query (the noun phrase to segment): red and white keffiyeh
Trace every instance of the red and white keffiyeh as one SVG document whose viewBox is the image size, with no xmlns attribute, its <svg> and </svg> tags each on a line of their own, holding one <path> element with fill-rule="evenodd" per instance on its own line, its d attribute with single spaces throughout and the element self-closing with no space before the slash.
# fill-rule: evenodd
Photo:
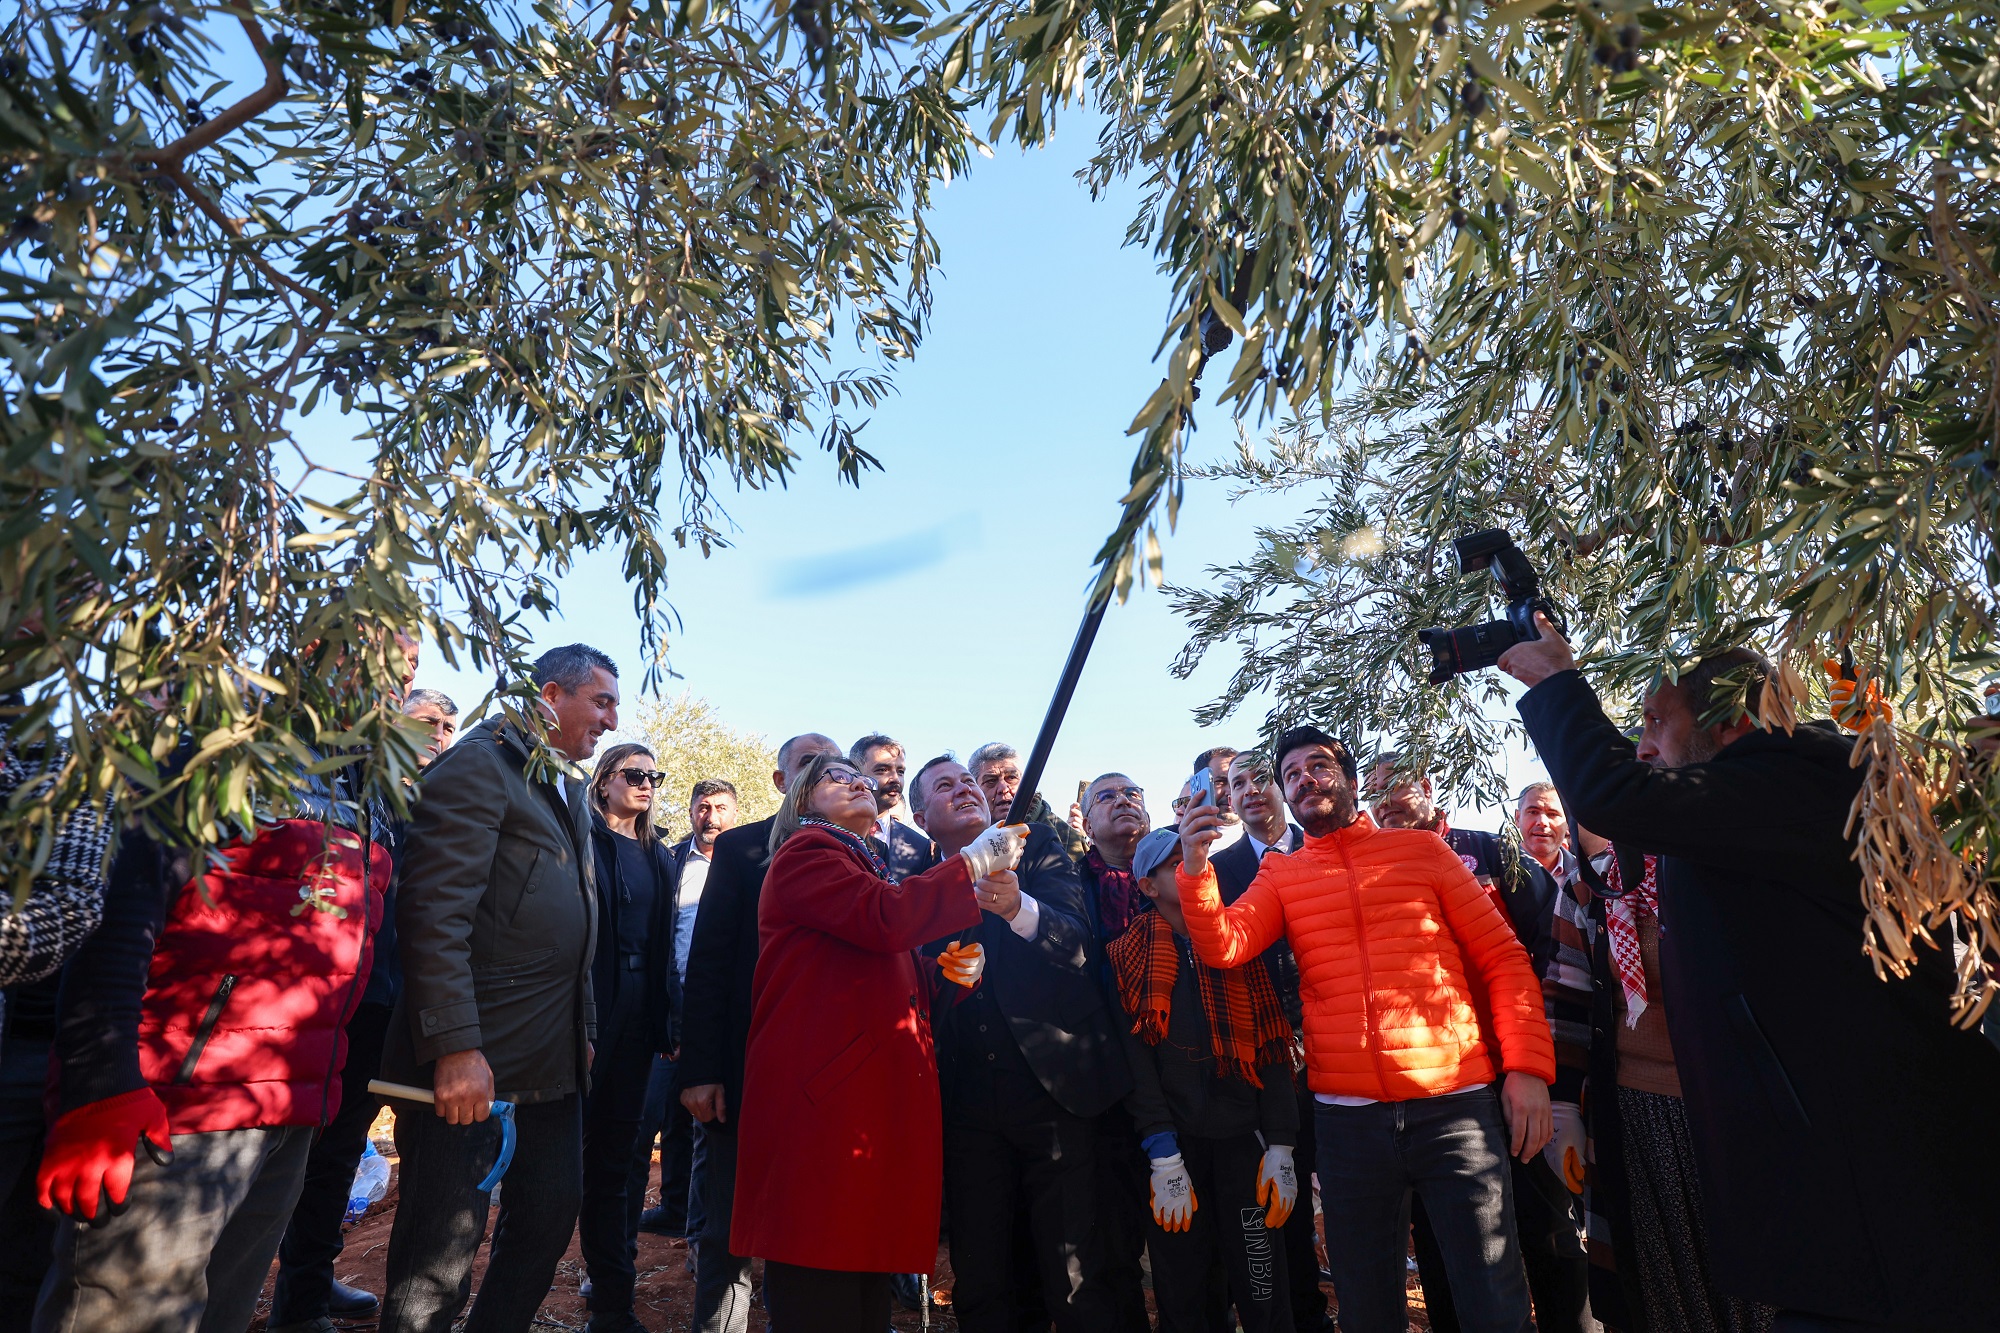
<svg viewBox="0 0 2000 1333">
<path fill-rule="evenodd" d="M 1641 883 L 1631 892 L 1625 892 L 1617 856 L 1611 853 L 1603 870 L 1606 885 L 1609 890 L 1606 919 L 1611 956 L 1627 1005 L 1626 1026 L 1635 1028 L 1650 1001 L 1637 922 L 1639 912 L 1658 918 L 1657 857 L 1648 854 L 1644 859 L 1644 873 Z"/>
</svg>

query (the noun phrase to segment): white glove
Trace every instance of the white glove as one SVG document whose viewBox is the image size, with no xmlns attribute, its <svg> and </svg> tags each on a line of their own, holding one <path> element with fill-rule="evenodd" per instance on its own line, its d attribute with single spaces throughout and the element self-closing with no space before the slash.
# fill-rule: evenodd
<svg viewBox="0 0 2000 1333">
<path fill-rule="evenodd" d="M 1266 1225 L 1269 1230 L 1282 1229 L 1293 1210 L 1298 1199 L 1298 1185 L 1294 1162 L 1294 1150 L 1291 1146 L 1273 1145 L 1267 1148 L 1259 1167 L 1255 1197 L 1266 1209 Z"/>
<path fill-rule="evenodd" d="M 972 881 L 976 882 L 992 874 L 1013 869 L 1020 860 L 1029 833 L 1026 825 L 996 825 L 988 828 L 959 853 L 967 862 Z"/>
<path fill-rule="evenodd" d="M 1190 1230 L 1192 1217 L 1198 1205 L 1183 1158 L 1178 1152 L 1168 1158 L 1151 1159 L 1151 1206 L 1153 1218 L 1162 1229 L 1169 1232 L 1184 1232 Z"/>
<path fill-rule="evenodd" d="M 969 990 L 976 985 L 983 971 L 984 961 L 983 945 L 976 943 L 961 945 L 954 942 L 943 950 L 937 959 L 945 979 Z"/>
<path fill-rule="evenodd" d="M 1573 1194 L 1582 1194 L 1585 1186 L 1586 1134 L 1580 1108 L 1575 1102 L 1551 1101 L 1553 1132 L 1542 1154 L 1551 1169 Z"/>
</svg>

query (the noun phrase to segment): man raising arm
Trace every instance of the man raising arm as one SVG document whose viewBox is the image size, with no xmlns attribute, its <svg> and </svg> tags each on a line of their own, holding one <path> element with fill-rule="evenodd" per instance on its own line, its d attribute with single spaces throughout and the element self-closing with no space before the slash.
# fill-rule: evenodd
<svg viewBox="0 0 2000 1333">
<path fill-rule="evenodd" d="M 1537 979 L 1504 914 L 1453 854 L 1429 833 L 1380 829 L 1356 808 L 1356 765 L 1345 744 L 1308 725 L 1283 733 L 1272 751 L 1285 797 L 1307 840 L 1298 853 L 1266 861 L 1243 896 L 1225 909 L 1207 856 L 1220 824 L 1213 804 L 1192 808 L 1182 823 L 1183 863 L 1176 880 L 1190 941 L 1203 961 L 1218 968 L 1246 964 L 1282 936 L 1289 940 L 1303 979 L 1308 1076 L 1317 1103 L 1319 1170 L 1331 1265 L 1345 1329 L 1368 1333 L 1406 1327 L 1404 1199 L 1414 1188 L 1435 1223 L 1464 1328 L 1479 1333 L 1526 1333 L 1530 1326 L 1529 1298 L 1511 1218 L 1507 1156 L 1539 1153 L 1550 1134 L 1548 1085 L 1555 1077 L 1554 1052 Z"/>
</svg>

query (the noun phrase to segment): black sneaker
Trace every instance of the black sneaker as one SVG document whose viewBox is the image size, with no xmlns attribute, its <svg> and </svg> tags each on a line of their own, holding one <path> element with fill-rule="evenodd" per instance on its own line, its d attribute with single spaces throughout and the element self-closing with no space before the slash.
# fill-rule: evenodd
<svg viewBox="0 0 2000 1333">
<path fill-rule="evenodd" d="M 590 1315 L 586 1328 L 586 1333 L 651 1333 L 631 1310 L 620 1312 L 595 1312 Z"/>
<path fill-rule="evenodd" d="M 685 1239 L 687 1235 L 685 1217 L 671 1218 L 663 1207 L 656 1206 L 645 1209 L 641 1214 L 637 1229 L 643 1232 L 678 1239 Z"/>
</svg>

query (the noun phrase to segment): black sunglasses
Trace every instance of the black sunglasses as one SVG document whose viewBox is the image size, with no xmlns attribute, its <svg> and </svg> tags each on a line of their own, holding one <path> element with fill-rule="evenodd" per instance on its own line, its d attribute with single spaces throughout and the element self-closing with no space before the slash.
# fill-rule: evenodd
<svg viewBox="0 0 2000 1333">
<path fill-rule="evenodd" d="M 666 778 L 666 773 L 658 770 L 643 770 L 633 766 L 616 770 L 617 776 L 623 778 L 627 784 L 635 787 L 644 784 L 656 789 L 662 785 Z"/>
</svg>

